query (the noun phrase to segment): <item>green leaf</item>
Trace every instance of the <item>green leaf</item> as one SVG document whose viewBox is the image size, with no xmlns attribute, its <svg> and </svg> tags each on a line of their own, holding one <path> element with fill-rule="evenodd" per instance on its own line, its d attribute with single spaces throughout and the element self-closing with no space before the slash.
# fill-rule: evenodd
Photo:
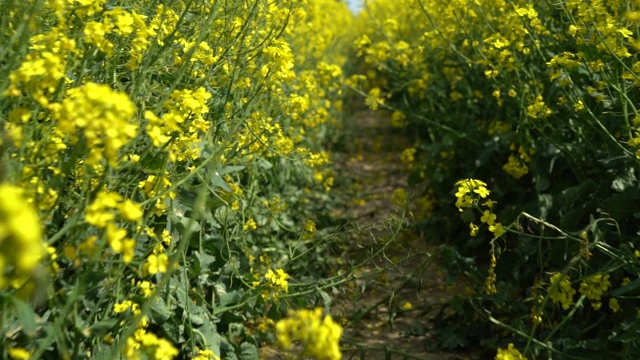
<svg viewBox="0 0 640 360">
<path fill-rule="evenodd" d="M 240 165 L 238 166 L 225 166 L 214 171 L 217 173 L 215 174 L 220 176 L 235 172 L 237 172 L 245 169 L 245 166 Z"/>
<path fill-rule="evenodd" d="M 188 303 L 190 301 L 184 288 L 182 287 L 185 286 L 172 279 L 170 288 L 171 287 L 173 294 L 177 300 L 178 307 L 179 306 L 183 309 L 187 309 Z"/>
<path fill-rule="evenodd" d="M 22 327 L 24 334 L 30 337 L 35 336 L 36 332 L 36 323 L 37 315 L 34 311 L 31 305 L 18 299 L 14 298 L 13 302 L 17 311 L 18 319 Z"/>
<path fill-rule="evenodd" d="M 166 303 L 162 298 L 158 297 L 152 304 L 150 308 L 150 315 L 154 322 L 158 323 L 162 323 L 167 321 L 172 315 L 172 311 L 168 307 Z"/>
<path fill-rule="evenodd" d="M 198 330 L 203 336 L 206 342 L 206 347 L 212 351 L 216 354 L 220 354 L 220 347 L 222 339 L 220 335 L 217 331 L 215 326 L 211 321 L 206 321 Z"/>
<path fill-rule="evenodd" d="M 272 168 L 273 166 L 273 164 L 269 161 L 261 157 L 262 158 L 258 158 L 257 161 L 258 165 L 265 170 L 268 170 Z"/>
<path fill-rule="evenodd" d="M 245 331 L 244 325 L 241 323 L 230 323 L 229 326 L 228 335 L 228 339 L 233 342 L 236 342 L 233 340 L 242 338 Z"/>
<path fill-rule="evenodd" d="M 172 219 L 177 222 L 176 226 L 182 235 L 189 233 L 193 234 L 199 232 L 201 229 L 199 222 L 192 219 L 192 218 L 181 216 L 172 216 Z"/>
<path fill-rule="evenodd" d="M 612 218 L 619 221 L 624 218 L 631 216 L 638 210 L 637 202 L 640 197 L 637 189 L 629 187 L 620 193 L 615 194 L 606 200 L 604 202 L 602 206 L 604 212 L 608 213 Z"/>
<path fill-rule="evenodd" d="M 611 292 L 611 296 L 616 297 L 627 293 L 640 287 L 640 279 L 635 279 L 637 280 L 632 281 L 624 286 L 621 287 Z"/>
<path fill-rule="evenodd" d="M 213 188 L 217 187 L 229 192 L 232 190 L 225 180 L 218 174 L 216 172 L 216 175 L 212 176 L 211 179 L 211 184 Z"/>
<path fill-rule="evenodd" d="M 189 308 L 188 316 L 193 325 L 200 326 L 204 324 L 206 319 L 206 310 L 201 307 L 202 306 L 193 305 L 193 306 Z"/>
<path fill-rule="evenodd" d="M 197 252 L 194 252 L 197 263 L 198 269 L 198 273 L 202 273 L 203 271 L 201 270 L 208 270 L 210 266 L 210 265 L 214 263 L 216 259 L 216 257 L 205 253 L 200 253 L 196 251 Z"/>
<path fill-rule="evenodd" d="M 219 306 L 222 307 L 227 307 L 236 304 L 240 301 L 241 297 L 238 291 L 231 291 L 233 292 L 225 293 L 218 293 L 219 301 Z"/>
<path fill-rule="evenodd" d="M 240 345 L 241 349 L 240 359 L 245 360 L 258 360 L 258 352 L 257 347 L 253 344 L 246 342 L 244 342 Z"/>
<path fill-rule="evenodd" d="M 327 315 L 328 313 L 329 315 L 332 302 L 332 300 L 330 296 L 324 291 L 318 288 L 317 290 L 321 297 L 322 297 L 324 304 L 324 310 Z"/>
<path fill-rule="evenodd" d="M 92 336 L 101 337 L 105 335 L 113 329 L 113 327 L 120 321 L 117 319 L 109 319 L 105 320 L 99 321 L 91 325 L 89 328 L 91 332 Z"/>
<path fill-rule="evenodd" d="M 212 187 L 216 187 L 221 188 L 226 191 L 231 191 L 231 188 L 223 178 L 224 175 L 235 172 L 245 169 L 245 166 L 226 166 L 215 170 L 211 178 L 211 183 Z"/>
<path fill-rule="evenodd" d="M 613 180 L 611 187 L 614 191 L 622 192 L 628 188 L 637 186 L 638 181 L 635 176 L 633 167 L 630 167 L 626 175 L 620 176 Z"/>
</svg>

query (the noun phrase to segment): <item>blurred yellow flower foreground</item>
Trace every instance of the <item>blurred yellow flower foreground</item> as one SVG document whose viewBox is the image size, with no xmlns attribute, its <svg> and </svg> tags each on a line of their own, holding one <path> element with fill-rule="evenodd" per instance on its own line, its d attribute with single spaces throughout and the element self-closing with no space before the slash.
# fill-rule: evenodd
<svg viewBox="0 0 640 360">
<path fill-rule="evenodd" d="M 286 349 L 290 348 L 294 340 L 300 341 L 304 347 L 303 356 L 313 356 L 319 359 L 341 359 L 341 353 L 339 347 L 339 343 L 342 333 L 342 327 L 338 324 L 334 322 L 330 315 L 322 316 L 322 311 L 319 307 L 313 310 L 308 310 L 304 309 L 292 312 L 288 318 L 278 321 L 276 325 L 277 336 L 279 345 Z"/>
</svg>

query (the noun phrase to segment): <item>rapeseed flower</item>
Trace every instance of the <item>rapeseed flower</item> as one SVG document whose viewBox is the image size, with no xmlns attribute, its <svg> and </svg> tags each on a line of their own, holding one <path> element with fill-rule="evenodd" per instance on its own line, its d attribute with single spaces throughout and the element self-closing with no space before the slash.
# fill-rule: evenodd
<svg viewBox="0 0 640 360">
<path fill-rule="evenodd" d="M 464 179 L 456 182 L 457 190 L 455 194 L 456 198 L 457 198 L 456 205 L 460 211 L 463 211 L 463 208 L 468 208 L 473 206 L 475 196 L 472 194 L 475 194 L 481 198 L 485 198 L 490 195 L 490 191 L 487 188 L 487 184 L 482 181 L 474 179 Z"/>
<path fill-rule="evenodd" d="M 21 348 L 12 348 L 8 350 L 8 353 L 11 359 L 16 360 L 27 360 L 31 358 L 31 354 L 27 349 Z"/>
<path fill-rule="evenodd" d="M 510 343 L 507 349 L 501 349 L 499 348 L 496 355 L 495 360 L 527 360 L 527 358 L 522 355 L 515 347 L 513 343 Z"/>
<path fill-rule="evenodd" d="M 271 286 L 278 288 L 284 291 L 284 292 L 288 292 L 288 283 L 289 275 L 282 269 L 277 269 L 275 272 L 270 268 L 265 275 L 265 278 Z"/>
<path fill-rule="evenodd" d="M 608 274 L 603 275 L 601 274 L 593 274 L 582 281 L 579 288 L 579 292 L 591 301 L 592 306 L 595 310 L 599 310 L 602 305 L 601 301 L 600 301 L 603 294 L 606 293 L 611 285 Z"/>
<path fill-rule="evenodd" d="M 24 283 L 48 251 L 41 239 L 42 233 L 38 214 L 31 204 L 27 202 L 22 189 L 16 186 L 8 184 L 1 184 L 0 189 L 0 234 L 0 289 L 4 288 L 8 282 L 6 276 L 7 269 L 14 268 L 13 276 L 17 283 Z"/>
<path fill-rule="evenodd" d="M 137 125 L 132 122 L 136 109 L 134 104 L 125 93 L 113 90 L 107 85 L 88 82 L 83 86 L 68 90 L 66 96 L 61 103 L 51 107 L 59 129 L 62 133 L 69 134 L 70 141 L 74 144 L 81 140 L 80 134 L 84 135 L 84 142 L 90 151 L 86 160 L 87 165 L 96 165 L 104 158 L 112 167 L 117 167 L 118 163 L 117 159 L 118 151 L 137 136 Z"/>
<path fill-rule="evenodd" d="M 339 346 L 339 341 L 342 334 L 342 327 L 338 324 L 334 322 L 330 315 L 322 316 L 322 311 L 319 307 L 313 310 L 302 309 L 291 313 L 289 317 L 281 320 L 276 323 L 276 329 L 277 341 L 280 346 L 286 349 L 290 348 L 294 340 L 302 341 L 304 349 L 302 353 L 303 356 L 313 356 L 319 359 L 325 359 L 334 360 L 341 359 L 341 354 Z"/>
<path fill-rule="evenodd" d="M 154 275 L 158 273 L 163 273 L 167 272 L 168 267 L 169 263 L 169 256 L 165 253 L 161 253 L 157 255 L 153 254 L 149 255 L 146 262 L 144 266 L 144 270 L 146 274 Z"/>
<path fill-rule="evenodd" d="M 549 292 L 549 296 L 552 302 L 561 304 L 561 305 L 564 310 L 568 310 L 573 303 L 573 297 L 577 291 L 572 288 L 569 276 L 559 273 L 554 273 L 550 278 Z"/>
</svg>

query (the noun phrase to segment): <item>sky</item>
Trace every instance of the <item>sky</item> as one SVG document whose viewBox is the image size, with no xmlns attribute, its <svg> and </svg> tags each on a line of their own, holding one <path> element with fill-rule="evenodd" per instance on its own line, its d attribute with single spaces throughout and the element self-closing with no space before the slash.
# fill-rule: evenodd
<svg viewBox="0 0 640 360">
<path fill-rule="evenodd" d="M 362 7 L 362 1 L 364 0 L 346 0 L 347 3 L 352 12 L 357 13 L 359 12 Z"/>
</svg>

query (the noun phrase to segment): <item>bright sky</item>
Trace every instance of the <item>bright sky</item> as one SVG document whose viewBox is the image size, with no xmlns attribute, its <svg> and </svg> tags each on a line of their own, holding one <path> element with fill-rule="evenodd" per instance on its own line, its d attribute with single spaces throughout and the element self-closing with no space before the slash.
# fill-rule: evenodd
<svg viewBox="0 0 640 360">
<path fill-rule="evenodd" d="M 362 0 L 346 0 L 347 3 L 352 12 L 357 13 L 362 9 Z"/>
</svg>

